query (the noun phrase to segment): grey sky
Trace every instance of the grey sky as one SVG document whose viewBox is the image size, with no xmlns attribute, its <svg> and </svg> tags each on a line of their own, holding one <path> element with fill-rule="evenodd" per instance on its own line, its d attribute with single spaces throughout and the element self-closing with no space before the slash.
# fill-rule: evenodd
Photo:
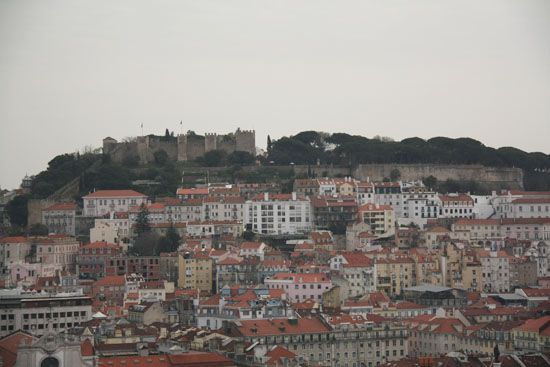
<svg viewBox="0 0 550 367">
<path fill-rule="evenodd" d="M 143 121 L 146 133 L 162 133 L 166 127 L 179 132 L 179 121 L 184 120 L 184 128 L 200 132 L 230 132 L 237 128 L 256 129 L 258 146 L 264 146 L 267 133 L 273 138 L 311 129 L 373 136 L 378 134 L 400 139 L 413 136 L 471 136 L 490 146 L 516 146 L 525 150 L 549 152 L 550 120 L 550 1 L 515 0 L 321 1 L 257 1 L 200 0 L 192 1 L 46 1 L 0 0 L 0 188 L 15 188 L 26 173 L 39 173 L 56 154 L 75 151 L 86 145 L 100 146 L 103 136 L 118 138 L 140 134 L 139 124 Z"/>
</svg>

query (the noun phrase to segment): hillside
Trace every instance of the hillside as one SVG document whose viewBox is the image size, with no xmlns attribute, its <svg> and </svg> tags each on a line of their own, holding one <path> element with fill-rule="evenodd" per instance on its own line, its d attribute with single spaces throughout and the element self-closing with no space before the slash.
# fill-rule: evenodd
<svg viewBox="0 0 550 367">
<path fill-rule="evenodd" d="M 530 153 L 511 147 L 495 149 L 469 138 L 454 139 L 441 137 L 425 140 L 418 138 L 409 138 L 398 142 L 387 139 L 372 139 L 340 133 L 331 134 L 312 131 L 306 131 L 295 135 L 268 142 L 267 157 L 259 157 L 264 167 L 241 169 L 252 162 L 248 160 L 241 161 L 202 159 L 196 162 L 176 162 L 164 160 L 140 166 L 135 162 L 116 163 L 111 161 L 109 156 L 91 153 L 82 155 L 66 154 L 58 156 L 50 161 L 46 170 L 37 175 L 32 185 L 31 196 L 40 199 L 48 197 L 79 177 L 79 196 L 95 189 L 133 187 L 151 195 L 172 195 L 181 183 L 188 185 L 203 181 L 208 173 L 211 180 L 244 181 L 290 180 L 303 174 L 283 171 L 275 166 L 287 166 L 291 163 L 306 165 L 324 165 L 354 169 L 361 164 L 435 164 L 458 165 L 480 165 L 494 167 L 520 167 L 524 173 L 524 187 L 529 190 L 550 190 L 550 155 L 542 153 Z M 453 185 L 441 189 L 476 189 L 475 183 L 470 182 L 465 185 Z M 152 185 L 131 186 L 136 181 L 152 182 Z M 208 166 L 228 165 L 225 168 L 208 169 Z M 209 156 L 215 156 L 218 151 L 212 151 Z"/>
</svg>

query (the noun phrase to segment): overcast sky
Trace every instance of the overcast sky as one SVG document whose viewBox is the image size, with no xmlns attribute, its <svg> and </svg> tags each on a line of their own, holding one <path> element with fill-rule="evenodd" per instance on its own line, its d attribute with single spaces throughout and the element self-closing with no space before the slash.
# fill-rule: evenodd
<svg viewBox="0 0 550 367">
<path fill-rule="evenodd" d="M 226 133 L 239 128 L 256 130 L 257 145 L 264 148 L 267 134 L 275 138 L 311 129 L 373 136 L 378 134 L 399 139 L 414 136 L 429 138 L 434 136 L 473 137 L 492 147 L 515 146 L 525 150 L 550 152 L 550 0 L 522 0 L 312 1 L 232 1 L 226 0 L 156 1 L 48 1 L 0 0 L 0 188 L 16 188 L 25 174 L 38 174 L 56 154 L 82 149 L 85 145 L 100 146 L 103 137 L 111 136 L 118 139 L 139 134 L 142 121 L 145 133 L 163 133 L 165 128 L 180 131 L 179 120 L 183 120 L 185 130 Z"/>
</svg>

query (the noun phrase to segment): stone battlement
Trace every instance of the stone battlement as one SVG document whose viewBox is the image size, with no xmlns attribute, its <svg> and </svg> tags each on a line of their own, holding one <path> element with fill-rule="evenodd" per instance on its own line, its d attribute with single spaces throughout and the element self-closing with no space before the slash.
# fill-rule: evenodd
<svg viewBox="0 0 550 367">
<path fill-rule="evenodd" d="M 109 155 L 113 161 L 117 162 L 134 161 L 143 164 L 154 161 L 154 154 L 161 150 L 166 152 L 170 160 L 186 161 L 193 160 L 202 156 L 208 151 L 217 150 L 221 150 L 229 154 L 238 151 L 244 151 L 254 155 L 256 154 L 255 140 L 255 130 L 243 130 L 237 129 L 235 133 L 218 135 L 218 133 L 206 133 L 203 135 L 198 135 L 190 132 L 173 137 L 155 136 L 156 135 L 139 136 L 123 142 L 118 142 L 117 140 L 110 137 L 103 139 L 103 153 Z"/>
</svg>

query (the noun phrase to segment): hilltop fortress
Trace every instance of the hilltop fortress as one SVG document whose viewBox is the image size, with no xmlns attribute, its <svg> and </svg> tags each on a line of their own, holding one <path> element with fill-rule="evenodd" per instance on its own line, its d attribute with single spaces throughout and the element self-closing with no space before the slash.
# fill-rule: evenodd
<svg viewBox="0 0 550 367">
<path fill-rule="evenodd" d="M 190 132 L 176 136 L 158 136 L 154 135 L 140 136 L 128 141 L 120 142 L 110 137 L 103 139 L 103 153 L 109 155 L 113 161 L 118 162 L 133 160 L 143 164 L 154 161 L 154 153 L 162 150 L 166 152 L 170 160 L 185 161 L 189 161 L 201 157 L 207 152 L 214 150 L 221 150 L 228 154 L 238 151 L 244 151 L 256 156 L 255 135 L 255 130 L 242 130 L 238 129 L 233 133 L 219 135 L 215 133 L 208 133 L 203 136 Z"/>
</svg>

